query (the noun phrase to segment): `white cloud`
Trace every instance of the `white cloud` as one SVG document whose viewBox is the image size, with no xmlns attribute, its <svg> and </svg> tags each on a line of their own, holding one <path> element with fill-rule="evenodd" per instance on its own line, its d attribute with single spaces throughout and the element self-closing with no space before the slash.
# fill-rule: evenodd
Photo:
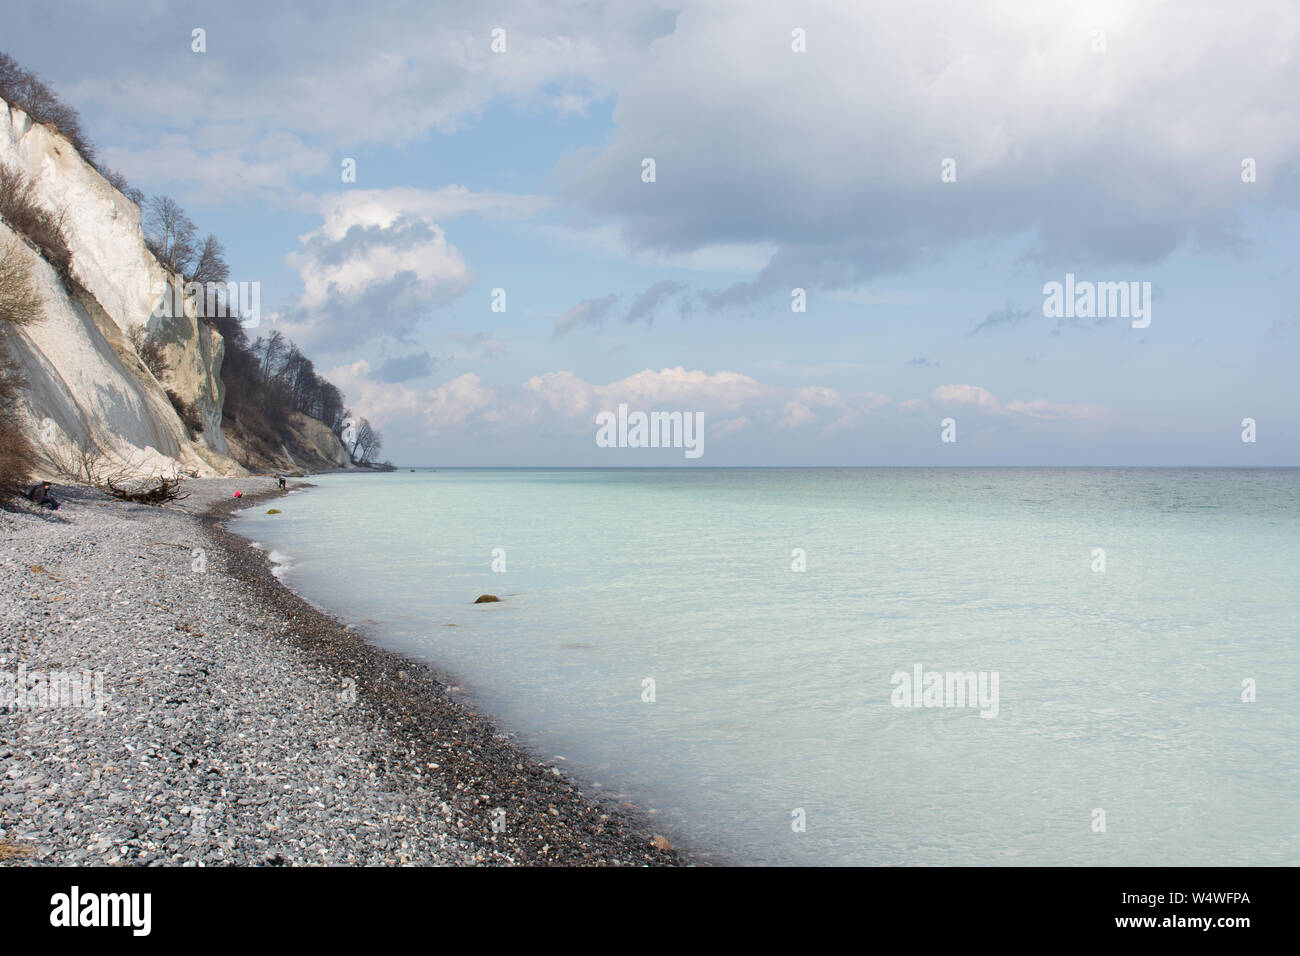
<svg viewBox="0 0 1300 956">
<path fill-rule="evenodd" d="M 449 381 L 426 393 L 427 404 L 421 410 L 429 424 L 429 434 L 433 435 L 462 425 L 474 416 L 491 408 L 497 400 L 496 390 L 484 385 L 477 374 L 467 373 Z"/>
<path fill-rule="evenodd" d="M 746 415 L 736 418 L 723 420 L 714 423 L 708 427 L 707 432 L 708 436 L 715 440 L 723 439 L 741 431 L 751 426 L 752 422 Z"/>
<path fill-rule="evenodd" d="M 710 242 L 691 249 L 675 250 L 637 247 L 629 243 L 622 228 L 614 225 L 584 225 L 540 223 L 531 228 L 534 233 L 548 241 L 557 241 L 580 248 L 585 254 L 612 260 L 625 260 L 654 269 L 676 269 L 705 272 L 727 272 L 749 274 L 762 269 L 777 251 L 778 245 L 772 242 L 746 243 Z"/>
<path fill-rule="evenodd" d="M 291 195 L 301 177 L 319 174 L 329 166 L 330 158 L 327 151 L 307 144 L 295 134 L 280 129 L 247 136 L 236 129 L 235 138 L 206 142 L 187 135 L 168 134 L 151 138 L 146 148 L 134 148 L 117 145 L 102 150 L 102 156 L 107 166 L 126 172 L 128 180 L 157 183 L 182 182 L 181 199 L 213 203 L 253 192 L 273 196 Z"/>
<path fill-rule="evenodd" d="M 637 251 L 680 254 L 721 244 L 778 247 L 756 285 L 734 287 L 712 301 L 714 307 L 750 302 L 761 291 L 784 287 L 855 288 L 879 275 L 906 269 L 971 239 L 1028 237 L 1029 254 L 1056 261 L 1152 262 L 1192 237 L 1212 244 L 1230 240 L 1242 202 L 1268 198 L 1274 183 L 1300 163 L 1300 101 L 1292 92 L 1300 81 L 1300 8 L 1287 0 L 1262 0 L 1226 15 L 1212 0 L 1077 3 L 1055 0 L 1027 4 L 918 1 L 900 6 L 849 1 L 800 6 L 730 2 L 685 4 L 673 34 L 652 45 L 649 63 L 620 89 L 614 135 L 571 175 L 567 198 L 588 213 L 581 226 L 618 229 L 621 240 Z M 1243 193 L 1239 162 L 1253 156 L 1271 171 Z M 645 155 L 656 159 L 657 182 L 643 185 L 635 176 Z M 808 52 L 790 52 L 791 24 L 807 29 Z M 941 162 L 956 159 L 957 182 L 940 182 Z M 1106 52 L 1092 52 L 1093 30 L 1106 30 Z"/>
<path fill-rule="evenodd" d="M 316 242 L 317 236 L 308 237 L 307 251 L 288 255 L 285 262 L 299 271 L 304 287 L 299 306 L 309 310 L 319 309 L 336 297 L 353 305 L 376 285 L 390 283 L 395 276 L 406 273 L 414 277 L 416 294 L 425 299 L 449 298 L 464 292 L 470 283 L 471 274 L 462 254 L 447 242 L 443 230 L 436 223 L 410 220 L 366 231 L 362 229 L 348 249 L 343 242 Z"/>
<path fill-rule="evenodd" d="M 920 427 L 916 414 L 962 406 L 1027 427 L 1038 421 L 1061 421 L 1085 425 L 1106 420 L 1105 409 L 1036 399 L 1001 402 L 986 389 L 972 385 L 948 385 L 935 389 L 929 401 L 913 398 L 898 402 L 881 393 L 767 384 L 737 372 L 678 368 L 648 369 L 604 384 L 590 382 L 567 370 L 533 376 L 517 386 L 487 384 L 474 374 L 464 374 L 426 390 L 376 381 L 368 364 L 362 360 L 325 373 L 346 393 L 350 407 L 382 428 L 393 427 L 410 441 L 471 439 L 485 458 L 501 449 L 537 441 L 540 435 L 555 448 L 583 449 L 594 434 L 596 414 L 627 404 L 632 410 L 702 412 L 710 439 L 730 438 L 762 448 L 776 443 L 843 442 L 845 434 L 888 435 L 929 434 L 932 422 Z"/>
<path fill-rule="evenodd" d="M 374 143 L 398 146 L 422 140 L 432 132 L 453 133 L 499 100 L 523 110 L 550 110 L 560 117 L 583 114 L 592 104 L 612 94 L 642 64 L 652 40 L 671 28 L 672 12 L 659 3 L 628 0 L 602 5 L 573 0 L 539 3 L 529 0 L 486 7 L 475 0 L 452 0 L 434 5 L 372 0 L 363 8 L 352 4 L 318 3 L 309 11 L 251 0 L 228 0 L 203 12 L 209 52 L 197 56 L 189 48 L 190 15 L 158 10 L 152 25 L 179 38 L 175 44 L 157 44 L 155 34 L 116 8 L 81 5 L 77 12 L 78 30 L 117 55 L 70 62 L 59 88 L 68 100 L 86 108 L 96 104 L 114 118 L 120 134 L 135 144 L 114 156 L 128 177 L 154 170 L 166 180 L 204 190 L 216 184 L 223 194 L 254 187 L 277 171 L 274 158 L 262 159 L 252 179 L 210 177 L 209 170 L 236 169 L 249 144 L 277 131 L 289 131 L 333 159 Z M 169 130 L 191 143 L 194 155 L 158 144 L 157 129 Z M 492 29 L 506 29 L 507 52 L 492 52 Z M 228 131 L 220 140 L 204 135 L 216 127 Z M 166 164 L 168 156 L 197 162 Z M 294 168 L 283 155 L 280 168 Z"/>
<path fill-rule="evenodd" d="M 784 408 L 784 414 L 777 427 L 785 428 L 796 428 L 808 425 L 816 422 L 816 416 L 808 406 L 800 402 L 790 401 Z"/>
<path fill-rule="evenodd" d="M 998 404 L 996 398 L 986 389 L 980 386 L 956 384 L 937 386 L 932 392 L 932 398 L 936 405 L 953 404 L 972 404 L 986 408 L 996 408 Z"/>
<path fill-rule="evenodd" d="M 305 242 L 318 235 L 338 241 L 354 226 L 389 228 L 400 216 L 442 222 L 468 214 L 510 219 L 531 217 L 544 209 L 551 203 L 547 197 L 506 193 L 474 192 L 461 185 L 450 185 L 436 190 L 402 187 L 387 189 L 354 190 L 318 197 L 318 209 L 324 221 L 320 229 L 300 238 Z"/>
<path fill-rule="evenodd" d="M 286 264 L 297 271 L 304 287 L 296 306 L 279 317 L 284 332 L 306 347 L 338 352 L 383 334 L 404 339 L 432 307 L 449 302 L 468 291 L 477 280 L 462 254 L 448 239 L 440 222 L 466 215 L 512 218 L 532 216 L 547 205 L 541 197 L 500 193 L 475 193 L 460 185 L 434 190 L 402 188 L 348 192 L 316 198 L 300 197 L 299 203 L 314 203 L 323 221 L 319 227 L 299 237 L 303 249 L 285 256 Z M 473 342 L 487 353 L 500 354 L 502 344 Z"/>
<path fill-rule="evenodd" d="M 566 312 L 556 321 L 553 330 L 554 336 L 562 336 L 582 325 L 600 326 L 610 314 L 617 303 L 618 295 L 610 293 L 599 297 L 584 299 Z"/>
<path fill-rule="evenodd" d="M 970 405 L 996 415 L 1020 415 L 1032 419 L 1055 420 L 1097 421 L 1106 418 L 1106 410 L 1097 405 L 1087 404 L 1053 403 L 1044 399 L 1018 400 L 1002 403 L 991 392 L 980 386 L 960 384 L 952 384 L 936 387 L 930 396 L 935 406 L 941 408 L 954 405 Z"/>
<path fill-rule="evenodd" d="M 325 376 L 344 391 L 354 412 L 369 419 L 377 426 L 404 420 L 417 422 L 424 434 L 430 437 L 465 426 L 470 421 L 491 411 L 498 401 L 497 390 L 483 384 L 478 375 L 470 373 L 451 379 L 432 389 L 420 390 L 397 383 L 386 383 L 373 380 L 369 363 L 362 360 L 328 371 Z"/>
<path fill-rule="evenodd" d="M 587 416 L 591 413 L 595 397 L 593 387 L 569 371 L 560 371 L 532 377 L 524 383 L 523 388 L 527 395 L 533 397 L 549 411 L 568 419 Z"/>
</svg>

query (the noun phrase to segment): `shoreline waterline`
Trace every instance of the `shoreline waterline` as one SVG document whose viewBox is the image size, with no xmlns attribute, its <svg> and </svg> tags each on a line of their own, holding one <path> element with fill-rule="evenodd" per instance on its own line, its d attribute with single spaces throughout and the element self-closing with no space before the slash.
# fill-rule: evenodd
<svg viewBox="0 0 1300 956">
<path fill-rule="evenodd" d="M 240 530 L 292 558 L 287 584 L 344 621 L 364 627 L 381 646 L 467 676 L 491 712 L 530 746 L 586 779 L 620 786 L 690 843 L 756 864 L 1198 864 L 1211 857 L 1295 860 L 1296 836 L 1276 789 L 1294 785 L 1287 745 L 1291 716 L 1274 696 L 1243 704 L 1240 680 L 1266 672 L 1279 681 L 1295 671 L 1285 654 L 1297 619 L 1286 569 L 1299 560 L 1300 476 L 1290 470 L 1187 471 L 829 470 L 439 470 L 435 473 L 319 479 L 319 488 L 269 518 L 252 511 Z M 921 673 L 988 675 L 980 706 L 899 704 L 895 677 Z M 1098 840 L 1088 813 L 1099 807 L 1126 823 Z M 1245 820 L 1272 821 L 1267 844 L 1253 836 Z M 473 606 L 479 593 L 498 594 L 503 603 Z"/>
<path fill-rule="evenodd" d="M 84 487 L 66 488 L 64 509 L 51 515 L 20 507 L 0 515 L 0 563 L 14 579 L 0 600 L 0 663 L 27 669 L 86 668 L 104 677 L 107 705 L 94 717 L 66 708 L 0 715 L 0 777 L 6 779 L 6 800 L 0 802 L 0 842 L 6 865 L 683 865 L 686 854 L 652 845 L 653 830 L 638 808 L 618 806 L 537 758 L 457 692 L 450 675 L 380 648 L 292 592 L 273 575 L 267 554 L 221 524 L 235 513 L 281 499 L 269 478 L 196 480 L 191 499 L 159 508 L 119 502 Z"/>
<path fill-rule="evenodd" d="M 441 709 L 443 718 L 455 722 L 460 733 L 471 727 L 481 740 L 491 740 L 499 746 L 477 756 L 506 782 L 496 796 L 526 803 L 542 798 L 589 804 L 600 815 L 608 816 L 624 849 L 648 855 L 639 862 L 657 865 L 698 864 L 689 851 L 674 840 L 672 850 L 659 850 L 650 843 L 657 832 L 632 805 L 616 804 L 612 795 L 586 793 L 589 783 L 576 779 L 528 750 L 491 716 L 484 716 L 471 694 L 453 698 L 451 689 L 461 690 L 462 680 L 442 666 L 414 659 L 373 642 L 363 626 L 349 625 L 297 592 L 281 578 L 285 567 L 292 566 L 292 554 L 277 565 L 269 552 L 226 524 L 246 511 L 297 492 L 309 493 L 314 486 L 305 478 L 283 491 L 273 489 L 213 505 L 201 518 L 227 551 L 242 558 L 227 570 L 261 591 L 267 604 L 296 618 L 309 635 L 297 635 L 328 662 L 351 665 L 358 693 L 377 693 L 384 717 L 398 722 L 383 729 L 399 746 L 407 748 L 412 766 L 440 760 L 439 770 L 446 767 L 447 752 L 440 743 L 432 741 L 418 721 Z M 578 862 L 545 859 L 519 862 L 539 863 Z M 528 780 L 513 775 L 528 771 Z M 584 834 L 577 830 L 573 835 L 581 841 Z"/>
</svg>

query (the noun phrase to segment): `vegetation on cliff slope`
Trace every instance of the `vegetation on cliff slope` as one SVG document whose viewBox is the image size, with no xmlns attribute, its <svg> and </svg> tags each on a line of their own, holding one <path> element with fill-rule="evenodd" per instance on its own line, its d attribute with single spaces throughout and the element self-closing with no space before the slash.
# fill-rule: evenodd
<svg viewBox="0 0 1300 956">
<path fill-rule="evenodd" d="M 97 161 L 94 147 L 84 133 L 78 111 L 67 104 L 35 74 L 22 68 L 12 57 L 0 51 L 0 99 L 20 108 L 33 120 L 54 129 L 71 142 L 81 156 L 118 190 L 137 204 L 143 203 L 143 194 L 132 188 L 120 174 Z"/>
<path fill-rule="evenodd" d="M 203 315 L 206 302 L 199 302 L 200 317 L 222 334 L 226 354 L 220 371 L 225 390 L 223 421 L 245 465 L 258 469 L 279 464 L 298 437 L 289 418 L 293 411 L 321 421 L 341 440 L 354 460 L 369 464 L 382 446 L 380 434 L 363 419 L 358 427 L 348 428 L 350 414 L 340 390 L 317 373 L 311 360 L 279 332 L 251 340 L 238 317 L 219 307 L 214 315 Z M 188 282 L 223 284 L 229 281 L 229 269 L 221 242 L 212 233 L 200 240 L 197 226 L 173 198 L 161 195 L 147 199 L 118 174 L 96 163 L 95 150 L 83 130 L 79 114 L 33 73 L 24 69 L 11 57 L 0 51 L 0 98 L 25 111 L 30 117 L 62 134 L 112 185 L 141 207 L 144 241 L 162 266 Z M 20 173 L 0 168 L 0 214 L 16 231 L 29 238 L 66 277 L 71 256 L 57 218 L 41 209 L 32 198 L 32 184 Z M 158 345 L 142 332 L 132 336 L 133 345 L 156 377 L 163 371 Z M 195 410 L 169 394 L 193 438 L 201 429 Z"/>
<path fill-rule="evenodd" d="M 20 426 L 17 414 L 17 392 L 23 383 L 16 365 L 9 356 L 5 341 L 12 327 L 36 321 L 41 315 L 41 298 L 15 239 L 0 242 L 0 500 L 19 493 L 35 467 L 35 448 Z"/>
</svg>

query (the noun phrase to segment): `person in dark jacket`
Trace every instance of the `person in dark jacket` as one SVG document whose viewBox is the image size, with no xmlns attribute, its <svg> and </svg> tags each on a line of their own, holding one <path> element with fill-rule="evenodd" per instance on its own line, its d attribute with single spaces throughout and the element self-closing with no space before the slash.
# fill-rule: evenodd
<svg viewBox="0 0 1300 956">
<path fill-rule="evenodd" d="M 51 484 L 48 480 L 32 486 L 26 493 L 30 500 L 44 508 L 51 510 L 58 510 L 62 505 L 50 494 Z"/>
</svg>

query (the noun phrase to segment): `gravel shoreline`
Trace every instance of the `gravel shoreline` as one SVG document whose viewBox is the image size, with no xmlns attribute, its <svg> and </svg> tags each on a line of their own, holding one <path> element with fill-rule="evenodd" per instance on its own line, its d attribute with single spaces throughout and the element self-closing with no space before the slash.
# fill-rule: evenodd
<svg viewBox="0 0 1300 956">
<path fill-rule="evenodd" d="M 220 524 L 232 511 L 281 496 L 270 478 L 187 481 L 190 498 L 161 508 L 119 502 L 88 488 L 58 488 L 64 509 L 47 513 L 20 503 L 0 519 L 0 865 L 430 865 L 680 865 L 686 861 L 657 837 L 638 810 L 585 792 L 557 769 L 539 761 L 450 691 L 452 681 L 432 668 L 367 643 L 356 632 L 294 595 L 272 575 L 266 555 Z M 86 701 L 50 707 L 39 692 L 31 706 L 16 707 L 12 692 L 21 667 L 30 682 L 55 670 L 83 676 Z"/>
</svg>

